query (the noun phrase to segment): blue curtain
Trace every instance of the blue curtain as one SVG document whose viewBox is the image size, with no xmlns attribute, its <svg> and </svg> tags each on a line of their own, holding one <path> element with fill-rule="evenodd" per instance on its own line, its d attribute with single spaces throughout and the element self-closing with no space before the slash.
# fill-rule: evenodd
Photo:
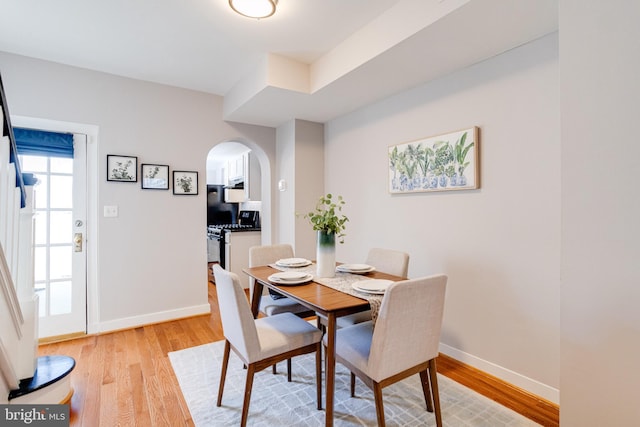
<svg viewBox="0 0 640 427">
<path fill-rule="evenodd" d="M 53 157 L 73 158 L 74 149 L 73 148 L 73 135 L 69 133 L 61 133 L 20 128 L 13 127 L 13 131 L 16 143 L 18 153 L 22 155 L 35 155 Z"/>
</svg>

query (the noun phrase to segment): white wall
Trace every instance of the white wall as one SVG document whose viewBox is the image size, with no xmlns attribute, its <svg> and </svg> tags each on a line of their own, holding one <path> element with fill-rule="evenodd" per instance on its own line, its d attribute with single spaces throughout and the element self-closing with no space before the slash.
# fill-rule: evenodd
<svg viewBox="0 0 640 427">
<path fill-rule="evenodd" d="M 349 219 L 345 244 L 338 247 L 338 259 L 347 262 L 363 261 L 370 246 L 406 250 L 411 256 L 409 275 L 415 277 L 443 272 L 449 276 L 442 341 L 442 351 L 553 401 L 558 401 L 559 374 L 560 216 L 560 129 L 558 89 L 558 39 L 554 34 L 449 76 L 334 120 L 326 125 L 325 191 L 343 195 L 347 203 L 345 209 Z M 390 195 L 387 190 L 387 152 L 388 146 L 470 127 L 480 127 L 481 190 L 469 191 Z"/>
<path fill-rule="evenodd" d="M 640 73 L 640 1 L 618 0 L 609 2 L 569 0 L 560 2 L 560 65 L 562 136 L 562 300 L 561 425 L 566 427 L 617 426 L 640 426 L 640 406 L 637 399 L 640 388 L 640 253 L 640 200 L 638 188 L 638 163 L 640 147 L 636 134 L 639 115 L 640 85 L 637 80 Z"/>
<path fill-rule="evenodd" d="M 262 161 L 273 162 L 275 154 L 275 129 L 222 122 L 222 98 L 212 95 L 134 80 L 4 53 L 0 53 L 0 66 L 11 114 L 99 126 L 97 170 L 88 171 L 98 176 L 98 213 L 106 205 L 118 205 L 119 218 L 98 218 L 97 233 L 97 253 L 98 261 L 97 284 L 99 305 L 96 324 L 92 332 L 115 329 L 208 311 L 206 264 L 206 157 L 211 147 L 220 142 L 231 140 L 241 141 L 256 151 Z M 174 196 L 171 191 L 142 191 L 139 184 L 105 182 L 106 154 L 138 155 L 138 162 L 169 164 L 171 169 L 199 171 L 199 196 Z M 271 175 L 271 168 L 266 166 L 263 174 Z M 264 224 L 271 224 L 270 215 L 266 215 Z"/>
<path fill-rule="evenodd" d="M 278 127 L 277 132 L 277 159 L 278 176 L 277 180 L 284 179 L 287 186 L 286 190 L 278 193 L 279 238 L 278 242 L 292 244 L 297 256 L 315 259 L 315 235 L 304 216 L 315 207 L 316 202 L 320 196 L 324 194 L 324 182 L 322 178 L 324 174 L 324 126 L 319 123 L 301 120 L 292 120 Z"/>
<path fill-rule="evenodd" d="M 324 125 L 308 121 L 296 120 L 296 136 L 295 159 L 296 164 L 295 183 L 305 183 L 305 185 L 296 185 L 295 212 L 299 214 L 295 219 L 295 249 L 297 255 L 310 259 L 316 259 L 316 233 L 309 224 L 308 220 L 304 218 L 305 214 L 313 210 L 320 196 L 324 194 L 324 182 L 321 178 L 324 174 Z"/>
<path fill-rule="evenodd" d="M 277 142 L 276 182 L 284 180 L 286 187 L 285 191 L 276 191 L 276 206 L 277 226 L 276 243 L 285 243 L 294 245 L 295 241 L 295 192 L 296 188 L 295 175 L 295 121 L 291 120 L 277 128 L 276 136 Z"/>
</svg>

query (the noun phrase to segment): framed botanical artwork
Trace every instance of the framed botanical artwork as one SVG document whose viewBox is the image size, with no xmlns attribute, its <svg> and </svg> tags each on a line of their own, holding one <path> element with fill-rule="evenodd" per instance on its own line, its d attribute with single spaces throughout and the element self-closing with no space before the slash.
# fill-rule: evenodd
<svg viewBox="0 0 640 427">
<path fill-rule="evenodd" d="M 388 188 L 390 193 L 433 192 L 438 191 L 479 189 L 479 127 L 473 127 L 466 129 L 392 146 L 388 150 Z"/>
<path fill-rule="evenodd" d="M 169 165 L 147 164 L 141 164 L 141 185 L 142 189 L 148 189 L 169 190 Z"/>
<path fill-rule="evenodd" d="M 173 170 L 173 194 L 182 195 L 198 195 L 198 172 L 192 171 L 177 171 Z"/>
<path fill-rule="evenodd" d="M 133 156 L 111 155 L 107 155 L 107 181 L 126 182 L 137 182 L 137 157 Z"/>
</svg>

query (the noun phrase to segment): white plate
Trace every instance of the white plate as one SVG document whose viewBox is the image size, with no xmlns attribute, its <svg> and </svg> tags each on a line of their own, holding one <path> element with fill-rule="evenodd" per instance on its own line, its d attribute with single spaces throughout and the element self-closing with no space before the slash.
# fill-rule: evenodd
<svg viewBox="0 0 640 427">
<path fill-rule="evenodd" d="M 356 274 L 362 274 L 374 271 L 375 267 L 365 264 L 343 264 L 336 267 L 337 271 Z"/>
<path fill-rule="evenodd" d="M 286 267 L 302 267 L 307 266 L 311 264 L 311 261 L 308 260 L 303 258 L 285 258 L 287 259 L 282 259 L 278 260 L 275 264 L 279 266 Z"/>
<path fill-rule="evenodd" d="M 311 281 L 314 275 L 310 274 L 291 272 L 279 272 L 281 273 L 276 273 L 269 276 L 268 280 L 275 283 L 285 285 L 291 285 L 302 284 Z"/>
<path fill-rule="evenodd" d="M 285 272 L 280 272 L 272 274 L 271 277 L 272 277 L 278 280 L 290 281 L 291 280 L 300 280 L 308 276 L 308 273 L 301 272 L 297 271 L 287 271 Z"/>
<path fill-rule="evenodd" d="M 372 279 L 370 280 L 364 280 L 355 282 L 351 285 L 355 290 L 367 293 L 376 294 L 384 294 L 387 289 L 394 281 L 385 279 Z"/>
</svg>

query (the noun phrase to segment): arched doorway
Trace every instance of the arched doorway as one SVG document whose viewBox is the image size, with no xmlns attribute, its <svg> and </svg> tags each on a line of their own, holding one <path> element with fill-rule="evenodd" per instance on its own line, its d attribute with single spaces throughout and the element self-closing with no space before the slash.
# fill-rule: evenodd
<svg viewBox="0 0 640 427">
<path fill-rule="evenodd" d="M 248 265 L 248 248 L 270 241 L 271 230 L 270 199 L 269 189 L 270 175 L 267 156 L 261 148 L 252 143 L 243 141 L 224 141 L 212 147 L 207 156 L 206 169 L 207 199 L 207 250 L 208 266 L 218 262 L 226 269 L 236 273 L 242 278 L 246 278 L 241 269 Z M 246 283 L 242 283 L 248 287 L 248 277 Z"/>
</svg>

